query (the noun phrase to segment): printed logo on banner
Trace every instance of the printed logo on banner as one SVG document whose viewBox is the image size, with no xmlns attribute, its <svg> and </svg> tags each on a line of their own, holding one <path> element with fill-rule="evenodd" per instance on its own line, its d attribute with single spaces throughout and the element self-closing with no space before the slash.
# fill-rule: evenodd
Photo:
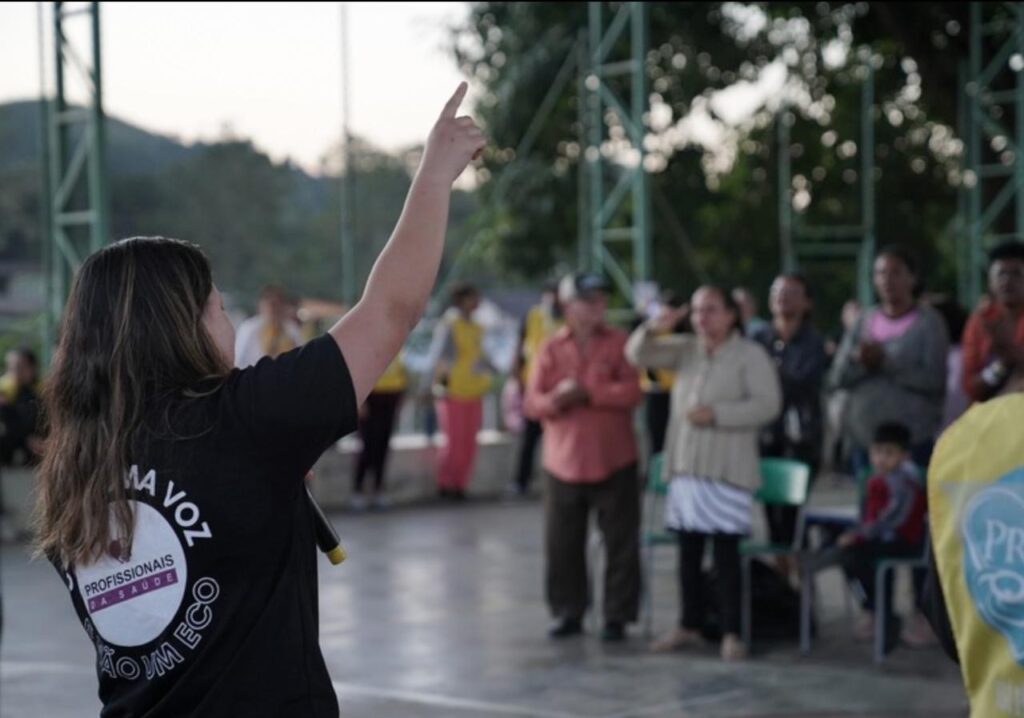
<svg viewBox="0 0 1024 718">
<path fill-rule="evenodd" d="M 980 615 L 987 623 L 1002 634 L 1009 643 L 1014 660 L 1024 666 L 1024 467 L 1018 467 L 972 497 L 965 509 L 961 525 L 965 557 L 964 566 L 966 583 Z"/>
<path fill-rule="evenodd" d="M 187 569 L 183 547 L 173 527 L 155 508 L 137 501 L 129 501 L 136 517 L 135 530 L 130 555 L 117 540 L 112 541 L 106 554 L 93 564 L 75 568 L 75 578 L 88 614 L 99 635 L 110 644 L 126 647 L 139 646 L 155 639 L 168 627 L 182 604 L 186 589 Z"/>
</svg>

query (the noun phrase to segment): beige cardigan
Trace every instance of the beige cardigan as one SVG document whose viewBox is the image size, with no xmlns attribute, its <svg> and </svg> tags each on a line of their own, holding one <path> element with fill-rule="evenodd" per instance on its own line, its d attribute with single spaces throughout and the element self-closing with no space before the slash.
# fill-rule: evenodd
<svg viewBox="0 0 1024 718">
<path fill-rule="evenodd" d="M 671 416 L 664 453 L 665 478 L 687 474 L 724 481 L 753 490 L 760 486 L 758 437 L 760 428 L 776 418 L 781 409 L 781 389 L 776 367 L 761 346 L 735 333 L 720 346 L 713 356 L 709 356 L 695 336 L 677 334 L 656 336 L 644 324 L 631 334 L 625 350 L 630 363 L 645 369 L 672 369 L 678 372 L 671 399 Z M 711 406 L 715 415 L 715 425 L 704 428 L 694 426 L 685 417 L 690 408 L 701 404 Z"/>
</svg>

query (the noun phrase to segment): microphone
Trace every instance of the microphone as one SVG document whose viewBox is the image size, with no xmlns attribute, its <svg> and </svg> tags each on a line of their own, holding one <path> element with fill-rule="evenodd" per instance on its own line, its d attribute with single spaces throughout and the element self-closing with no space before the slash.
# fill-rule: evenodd
<svg viewBox="0 0 1024 718">
<path fill-rule="evenodd" d="M 340 543 L 339 537 L 313 495 L 307 482 L 305 486 L 306 493 L 313 510 L 317 543 L 319 548 L 328 558 L 333 565 L 339 565 L 346 559 L 347 555 Z"/>
</svg>

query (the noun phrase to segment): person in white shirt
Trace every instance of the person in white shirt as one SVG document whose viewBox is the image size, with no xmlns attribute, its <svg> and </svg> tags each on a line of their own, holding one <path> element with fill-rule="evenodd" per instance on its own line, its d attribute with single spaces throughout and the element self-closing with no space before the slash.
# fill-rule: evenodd
<svg viewBox="0 0 1024 718">
<path fill-rule="evenodd" d="M 239 368 L 244 368 L 252 365 L 265 356 L 275 357 L 284 352 L 300 346 L 303 342 L 300 328 L 290 317 L 288 297 L 284 288 L 278 285 L 268 285 L 261 290 L 258 307 L 258 314 L 242 323 L 237 330 L 235 349 L 235 365 Z"/>
</svg>

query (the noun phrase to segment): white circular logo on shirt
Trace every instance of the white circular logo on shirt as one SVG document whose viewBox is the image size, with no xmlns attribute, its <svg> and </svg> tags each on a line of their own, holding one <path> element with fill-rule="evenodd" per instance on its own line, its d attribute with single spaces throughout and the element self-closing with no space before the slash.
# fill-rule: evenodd
<svg viewBox="0 0 1024 718">
<path fill-rule="evenodd" d="M 76 567 L 74 572 L 82 600 L 93 624 L 101 636 L 110 644 L 127 647 L 142 645 L 158 637 L 172 621 L 182 603 L 186 587 L 187 571 L 183 547 L 172 526 L 154 507 L 130 499 L 135 517 L 135 529 L 130 557 L 117 540 L 112 540 L 106 553 L 92 565 Z"/>
</svg>

